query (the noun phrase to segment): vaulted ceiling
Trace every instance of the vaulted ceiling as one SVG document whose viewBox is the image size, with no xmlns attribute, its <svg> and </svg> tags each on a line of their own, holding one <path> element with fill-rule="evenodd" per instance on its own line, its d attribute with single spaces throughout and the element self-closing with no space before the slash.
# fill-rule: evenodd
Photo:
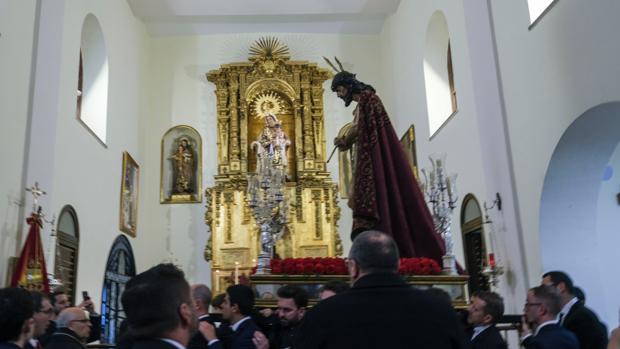
<svg viewBox="0 0 620 349">
<path fill-rule="evenodd" d="M 387 17 L 396 11 L 401 0 L 127 0 L 135 16 L 143 20 L 150 34 L 154 36 L 268 32 L 367 34 L 376 34 L 380 32 Z"/>
</svg>

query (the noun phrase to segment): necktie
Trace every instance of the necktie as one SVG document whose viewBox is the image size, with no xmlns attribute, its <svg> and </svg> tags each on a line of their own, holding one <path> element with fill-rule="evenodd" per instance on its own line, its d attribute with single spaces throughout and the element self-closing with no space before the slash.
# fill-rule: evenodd
<svg viewBox="0 0 620 349">
<path fill-rule="evenodd" d="M 563 321 L 564 313 L 560 313 L 558 317 L 558 322 L 561 326 L 563 323 Z"/>
</svg>

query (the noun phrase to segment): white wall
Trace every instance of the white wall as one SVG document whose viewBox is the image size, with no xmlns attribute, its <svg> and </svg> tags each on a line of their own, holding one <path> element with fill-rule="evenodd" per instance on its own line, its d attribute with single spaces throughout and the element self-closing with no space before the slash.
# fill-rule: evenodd
<svg viewBox="0 0 620 349">
<path fill-rule="evenodd" d="M 310 60 L 326 68 L 321 56 L 338 56 L 348 70 L 359 73 L 358 77 L 380 89 L 381 85 L 377 36 L 254 33 L 249 34 L 185 37 L 152 38 L 150 54 L 152 59 L 146 84 L 149 88 L 148 109 L 149 124 L 146 129 L 146 172 L 159 174 L 161 137 L 171 126 L 186 124 L 196 128 L 203 138 L 203 187 L 212 186 L 217 172 L 216 133 L 216 119 L 215 86 L 206 80 L 205 73 L 226 63 L 247 60 L 247 52 L 253 41 L 263 36 L 274 35 L 288 45 L 293 60 Z M 211 283 L 209 264 L 203 260 L 203 252 L 207 238 L 207 228 L 203 220 L 205 209 L 203 204 L 179 205 L 159 205 L 159 175 L 143 177 L 143 185 L 151 189 L 144 199 L 150 219 L 142 226 L 149 231 L 160 230 L 164 237 L 166 248 L 186 271 L 191 282 Z M 328 151 L 331 151 L 331 143 L 340 128 L 352 119 L 352 108 L 344 109 L 343 102 L 331 93 L 329 80 L 325 85 L 325 126 Z M 351 220 L 350 211 L 343 200 L 341 204 L 342 212 L 339 227 L 345 251 L 349 249 Z M 338 175 L 337 161 L 332 161 L 328 167 L 335 182 Z"/>
<path fill-rule="evenodd" d="M 35 108 L 43 108 L 42 102 L 54 107 L 47 110 L 42 119 L 49 124 L 49 129 L 37 131 L 41 134 L 53 134 L 45 144 L 38 144 L 38 151 L 45 151 L 53 159 L 44 165 L 30 164 L 28 172 L 32 178 L 48 178 L 50 183 L 46 189 L 52 192 L 51 202 L 43 207 L 50 214 L 58 214 L 64 205 L 71 204 L 77 212 L 80 229 L 80 251 L 76 290 L 89 290 L 94 302 L 99 304 L 106 260 L 113 241 L 120 232 L 118 228 L 122 156 L 122 151 L 127 150 L 141 166 L 144 161 L 141 138 L 140 116 L 142 107 L 141 94 L 143 88 L 147 36 L 142 23 L 134 18 L 126 2 L 122 1 L 94 1 L 68 0 L 53 9 L 61 13 L 43 11 L 42 15 L 56 20 L 54 28 L 60 34 L 39 51 L 39 56 L 47 58 L 47 64 L 38 69 L 36 83 L 38 87 L 54 84 L 48 89 L 50 97 L 35 99 Z M 90 13 L 94 14 L 101 26 L 106 44 L 109 66 L 109 75 L 107 147 L 103 146 L 75 117 L 80 40 L 84 18 Z M 136 257 L 137 269 L 142 270 L 156 259 L 150 254 L 163 255 L 163 249 L 157 245 L 160 240 L 156 232 L 147 232 L 140 224 L 148 219 L 143 206 L 139 204 L 138 237 L 130 240 Z M 48 227 L 42 232 L 46 251 L 50 241 Z M 140 193 L 141 202 L 146 190 L 142 187 Z M 149 175 L 143 171 L 142 178 Z M 56 74 L 50 78 L 50 71 Z M 51 97 L 55 101 L 47 102 Z"/>
<path fill-rule="evenodd" d="M 509 133 L 514 164 L 518 202 L 524 234 L 526 259 L 530 285 L 539 284 L 543 269 L 539 236 L 539 211 L 544 178 L 551 156 L 563 133 L 576 118 L 590 108 L 605 102 L 618 100 L 620 93 L 618 86 L 620 67 L 617 63 L 620 51 L 613 34 L 620 30 L 616 15 L 620 10 L 620 3 L 613 1 L 600 1 L 595 4 L 575 1 L 559 2 L 546 13 L 532 29 L 528 31 L 529 19 L 526 2 L 510 2 L 491 2 L 492 10 Z M 590 297 L 596 297 L 595 290 L 585 289 Z M 574 257 L 566 256 L 567 260 Z"/>
<path fill-rule="evenodd" d="M 19 204 L 24 198 L 23 186 L 25 185 L 22 178 L 24 161 L 26 131 L 29 117 L 31 67 L 35 29 L 36 1 L 22 1 L 0 0 L 0 144 L 0 162 L 2 166 L 0 173 L 0 228 L 0 275 L 0 286 L 5 284 L 8 257 L 16 255 L 21 246 L 24 237 L 21 233 L 22 220 Z"/>
</svg>

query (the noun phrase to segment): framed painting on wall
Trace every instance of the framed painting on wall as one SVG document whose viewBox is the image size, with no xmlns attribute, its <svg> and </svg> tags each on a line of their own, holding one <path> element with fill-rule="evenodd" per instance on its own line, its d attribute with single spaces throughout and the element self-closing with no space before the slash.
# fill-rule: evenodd
<svg viewBox="0 0 620 349">
<path fill-rule="evenodd" d="M 197 130 L 189 126 L 184 125 L 180 125 L 171 128 L 164 135 L 161 141 L 160 184 L 160 203 L 164 204 L 177 203 L 200 203 L 202 199 L 201 187 L 202 181 L 201 175 L 202 171 L 201 137 Z"/>
<path fill-rule="evenodd" d="M 407 129 L 406 133 L 402 136 L 401 141 L 404 151 L 410 163 L 411 167 L 413 173 L 415 178 L 419 181 L 419 177 L 417 161 L 415 138 L 415 129 L 413 124 Z"/>
<path fill-rule="evenodd" d="M 127 151 L 123 152 L 122 172 L 121 191 L 120 196 L 119 229 L 132 237 L 136 237 L 137 227 L 138 201 L 139 177 L 139 166 Z"/>
</svg>

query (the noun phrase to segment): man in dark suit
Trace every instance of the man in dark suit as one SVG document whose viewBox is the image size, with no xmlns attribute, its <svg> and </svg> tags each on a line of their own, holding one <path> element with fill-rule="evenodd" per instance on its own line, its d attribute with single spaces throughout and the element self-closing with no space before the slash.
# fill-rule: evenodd
<svg viewBox="0 0 620 349">
<path fill-rule="evenodd" d="M 398 249 L 393 239 L 384 233 L 376 231 L 365 231 L 356 237 L 351 248 L 347 264 L 353 285 L 350 290 L 323 300 L 305 314 L 295 341 L 295 349 L 316 348 L 392 348 L 419 348 L 448 349 L 465 347 L 465 335 L 454 310 L 450 304 L 436 294 L 412 288 L 397 274 L 399 263 Z"/>
<path fill-rule="evenodd" d="M 31 338 L 34 331 L 33 308 L 32 298 L 29 292 L 20 288 L 5 288 L 0 290 L 0 349 L 14 349 L 23 348 L 27 341 Z"/>
<path fill-rule="evenodd" d="M 524 318 L 521 327 L 521 342 L 525 349 L 580 349 L 576 336 L 571 332 L 559 325 L 557 321 L 557 315 L 561 308 L 560 297 L 554 289 L 544 285 L 532 288 L 528 292 L 526 302 L 524 306 Z"/>
<path fill-rule="evenodd" d="M 54 315 L 52 320 L 49 324 L 45 333 L 37 337 L 37 340 L 45 347 L 50 340 L 52 336 L 58 329 L 56 321 L 56 317 L 65 309 L 72 306 L 66 290 L 61 286 L 55 289 L 50 295 L 49 300 L 54 310 Z M 94 304 L 89 297 L 75 307 L 88 311 L 91 324 L 91 329 L 89 337 L 86 341 L 88 343 L 100 340 L 101 334 L 101 315 L 96 313 L 94 308 Z"/>
<path fill-rule="evenodd" d="M 278 289 L 277 293 L 278 299 L 277 303 L 278 307 L 276 314 L 279 321 L 269 336 L 270 348 L 275 349 L 284 349 L 293 347 L 293 341 L 299 327 L 298 325 L 302 320 L 308 305 L 308 294 L 305 289 L 295 285 L 286 285 Z"/>
<path fill-rule="evenodd" d="M 211 290 L 205 284 L 193 284 L 191 288 L 192 299 L 195 311 L 199 321 L 209 321 L 209 307 L 211 302 L 212 296 Z M 187 349 L 203 349 L 207 347 L 208 343 L 205 337 L 197 330 L 192 336 L 187 346 Z"/>
<path fill-rule="evenodd" d="M 503 299 L 497 293 L 485 291 L 481 291 L 473 294 L 468 309 L 468 323 L 473 327 L 470 339 L 472 349 L 506 349 L 507 345 L 495 325 L 498 319 L 503 315 L 504 309 Z"/>
<path fill-rule="evenodd" d="M 190 294 L 190 287 L 184 277 L 184 273 L 172 264 L 160 264 L 132 278 L 127 284 L 121 300 L 127 319 L 128 333 L 133 341 L 132 349 L 178 349 L 186 346 L 197 325 L 197 320 Z"/>
<path fill-rule="evenodd" d="M 80 308 L 74 307 L 69 307 L 61 311 L 56 321 L 58 328 L 49 341 L 45 346 L 46 349 L 81 349 L 85 348 L 86 341 L 89 337 L 91 330 L 91 322 L 88 315 L 88 312 Z"/>
<path fill-rule="evenodd" d="M 211 290 L 205 284 L 195 284 L 191 286 L 192 299 L 199 322 L 208 322 L 216 327 L 216 333 L 217 337 L 227 343 L 229 342 L 229 337 L 231 336 L 230 329 L 227 322 L 223 322 L 221 318 L 215 318 L 209 314 L 209 308 L 211 303 L 212 295 Z M 197 330 L 192 336 L 187 346 L 187 349 L 202 349 L 207 348 L 208 342 L 202 333 Z"/>
<path fill-rule="evenodd" d="M 31 291 L 34 312 L 33 317 L 35 326 L 33 336 L 24 346 L 25 349 L 42 349 L 43 347 L 40 343 L 37 338 L 45 334 L 54 316 L 54 310 L 48 297 L 43 293 L 36 291 Z"/>
<path fill-rule="evenodd" d="M 560 295 L 562 308 L 558 316 L 559 324 L 571 331 L 576 335 L 579 341 L 581 349 L 606 349 L 608 340 L 606 327 L 601 323 L 595 313 L 584 305 L 575 295 L 573 282 L 567 274 L 561 271 L 550 271 L 543 275 L 542 284 L 554 287 Z"/>
<path fill-rule="evenodd" d="M 229 321 L 232 334 L 229 342 L 224 346 L 221 340 L 217 338 L 215 327 L 207 322 L 201 322 L 199 326 L 200 331 L 208 341 L 208 349 L 220 349 L 225 347 L 232 349 L 255 349 L 253 339 L 257 332 L 260 333 L 259 329 L 254 321 L 250 316 L 252 313 L 254 305 L 254 293 L 250 287 L 239 284 L 227 287 L 225 299 L 222 305 L 222 315 L 225 320 Z"/>
</svg>

